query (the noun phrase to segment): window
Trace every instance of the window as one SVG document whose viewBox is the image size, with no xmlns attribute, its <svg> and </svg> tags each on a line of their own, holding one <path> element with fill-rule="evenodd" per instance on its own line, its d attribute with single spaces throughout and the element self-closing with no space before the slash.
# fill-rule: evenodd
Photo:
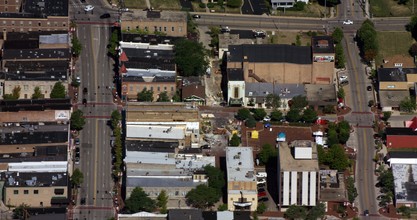
<svg viewBox="0 0 417 220">
<path fill-rule="evenodd" d="M 38 190 L 34 190 L 34 194 L 39 194 L 39 191 Z"/>
<path fill-rule="evenodd" d="M 38 26 L 41 26 L 41 22 L 38 22 Z"/>
<path fill-rule="evenodd" d="M 238 87 L 234 87 L 234 98 L 238 98 L 239 96 L 239 88 Z"/>
<path fill-rule="evenodd" d="M 64 193 L 64 189 L 62 188 L 56 188 L 58 189 L 54 189 L 55 196 L 56 195 L 63 195 Z"/>
<path fill-rule="evenodd" d="M 159 27 L 159 31 L 161 32 L 162 31 L 162 27 Z"/>
<path fill-rule="evenodd" d="M 19 194 L 19 191 L 18 190 L 14 190 L 13 192 L 15 195 Z"/>
<path fill-rule="evenodd" d="M 153 91 L 153 86 L 152 87 L 151 85 L 150 90 Z"/>
<path fill-rule="evenodd" d="M 24 190 L 24 194 L 29 194 L 29 190 Z"/>
<path fill-rule="evenodd" d="M 21 27 L 24 23 L 23 21 L 20 21 L 20 22 Z"/>
<path fill-rule="evenodd" d="M 167 31 L 167 27 L 164 27 L 164 31 L 166 32 Z"/>
<path fill-rule="evenodd" d="M 24 90 L 27 91 L 28 91 L 29 87 L 28 85 L 24 85 Z"/>
<path fill-rule="evenodd" d="M 133 89 L 133 86 L 130 86 L 130 90 L 132 93 Z"/>
<path fill-rule="evenodd" d="M 171 92 L 175 91 L 174 90 L 174 87 L 171 86 Z"/>
<path fill-rule="evenodd" d="M 167 91 L 167 87 L 165 85 L 164 90 L 165 91 Z"/>
<path fill-rule="evenodd" d="M 27 22 L 30 24 L 28 25 L 32 25 L 32 21 Z"/>
<path fill-rule="evenodd" d="M 12 21 L 12 25 L 16 24 L 15 23 L 15 21 Z"/>
<path fill-rule="evenodd" d="M 179 32 L 182 32 L 182 27 L 180 25 L 179 30 Z"/>
<path fill-rule="evenodd" d="M 172 26 L 172 33 L 175 29 L 174 26 L 173 28 Z"/>
<path fill-rule="evenodd" d="M 158 93 L 160 91 L 160 87 L 158 85 L 157 89 Z"/>
</svg>

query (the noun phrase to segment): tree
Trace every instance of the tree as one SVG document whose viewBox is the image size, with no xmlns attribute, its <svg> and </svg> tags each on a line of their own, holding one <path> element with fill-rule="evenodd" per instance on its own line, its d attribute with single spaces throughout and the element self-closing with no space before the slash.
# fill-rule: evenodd
<svg viewBox="0 0 417 220">
<path fill-rule="evenodd" d="M 409 53 L 412 57 L 417 56 L 417 43 L 413 43 L 409 49 Z"/>
<path fill-rule="evenodd" d="M 236 117 L 237 119 L 243 121 L 251 117 L 251 113 L 249 109 L 245 108 L 242 108 L 238 110 Z"/>
<path fill-rule="evenodd" d="M 261 146 L 263 147 L 262 148 L 258 155 L 259 159 L 262 164 L 267 164 L 270 160 L 272 158 L 277 156 L 277 151 L 275 147 L 270 144 L 265 144 Z"/>
<path fill-rule="evenodd" d="M 80 186 L 83 183 L 84 177 L 82 172 L 77 168 L 73 171 L 73 173 L 71 177 L 70 181 L 72 185 L 78 187 L 76 186 Z"/>
<path fill-rule="evenodd" d="M 411 17 L 410 21 L 411 22 L 406 25 L 406 30 L 409 31 L 414 39 L 417 39 L 417 15 L 415 15 Z"/>
<path fill-rule="evenodd" d="M 331 163 L 330 161 L 329 165 L 331 169 L 336 169 L 341 172 L 346 170 L 346 169 L 350 164 L 350 162 L 342 146 L 338 144 L 336 144 L 331 146 L 328 152 L 330 158 L 332 158 Z"/>
<path fill-rule="evenodd" d="M 3 97 L 5 100 L 15 100 L 19 99 L 20 95 L 21 88 L 19 87 L 21 86 L 15 86 L 12 91 L 12 94 L 4 94 Z"/>
<path fill-rule="evenodd" d="M 231 145 L 229 146 L 239 146 L 241 141 L 240 140 L 239 136 L 237 134 L 233 134 L 232 138 L 231 139 L 229 144 Z"/>
<path fill-rule="evenodd" d="M 120 112 L 118 110 L 114 110 L 111 114 L 111 123 L 112 129 L 116 128 L 116 126 L 117 128 L 122 118 Z"/>
<path fill-rule="evenodd" d="M 32 95 L 32 99 L 39 99 L 43 98 L 43 95 L 41 91 L 39 86 L 36 86 L 34 89 L 34 93 Z"/>
<path fill-rule="evenodd" d="M 316 121 L 317 119 L 317 112 L 313 110 L 315 109 L 309 108 L 308 108 L 303 111 L 302 120 L 308 123 L 312 123 Z"/>
<path fill-rule="evenodd" d="M 242 0 L 228 0 L 226 4 L 228 5 L 226 6 L 233 8 L 237 8 L 241 7 L 242 3 Z"/>
<path fill-rule="evenodd" d="M 256 211 L 259 215 L 260 214 L 264 213 L 267 209 L 267 207 L 265 203 L 263 202 L 259 203 L 258 202 L 258 206 Z"/>
<path fill-rule="evenodd" d="M 343 130 L 340 130 L 338 134 L 338 138 L 340 143 L 345 144 L 348 140 L 350 137 L 350 131 L 345 129 L 341 129 Z"/>
<path fill-rule="evenodd" d="M 189 204 L 196 208 L 203 209 L 213 206 L 219 199 L 218 192 L 213 188 L 207 186 L 203 184 L 202 184 L 200 185 L 199 185 L 195 188 L 189 191 L 186 196 L 187 204 Z"/>
<path fill-rule="evenodd" d="M 271 116 L 270 117 L 272 121 L 279 121 L 283 119 L 283 114 L 282 112 L 278 110 L 275 110 L 271 112 Z"/>
<path fill-rule="evenodd" d="M 345 98 L 345 92 L 343 88 L 341 87 L 340 87 L 337 93 L 337 97 L 343 99 Z"/>
<path fill-rule="evenodd" d="M 77 39 L 76 35 L 73 35 L 71 42 L 72 46 L 72 53 L 74 57 L 78 57 L 81 53 L 82 49 L 82 45 L 78 38 Z"/>
<path fill-rule="evenodd" d="M 356 35 L 357 36 L 357 40 L 358 46 L 360 50 L 360 54 L 364 60 L 368 62 L 374 59 L 378 52 L 377 33 L 375 29 L 374 25 L 371 20 L 368 19 L 363 22 Z"/>
<path fill-rule="evenodd" d="M 325 210 L 326 208 L 324 203 L 320 203 L 315 206 L 313 206 L 310 210 L 307 215 L 307 220 L 313 220 L 322 219 L 324 216 L 326 211 Z"/>
<path fill-rule="evenodd" d="M 333 146 L 331 145 L 339 144 L 338 134 L 336 130 L 337 129 L 331 128 L 329 128 L 327 134 L 328 132 L 328 138 L 327 142 L 328 146 Z"/>
<path fill-rule="evenodd" d="M 345 59 L 344 52 L 342 44 L 338 43 L 340 44 L 336 44 L 335 49 L 336 68 L 343 69 L 341 68 L 345 68 Z"/>
<path fill-rule="evenodd" d="M 380 201 L 379 202 L 379 206 L 384 207 L 385 207 L 391 203 L 392 202 L 393 194 L 392 192 L 388 192 L 384 194 L 383 194 Z"/>
<path fill-rule="evenodd" d="M 266 97 L 266 102 L 265 104 L 267 108 L 273 108 L 271 109 L 275 110 L 281 106 L 281 101 L 279 96 L 274 94 L 268 94 Z"/>
<path fill-rule="evenodd" d="M 337 44 L 341 43 L 341 42 L 343 39 L 344 35 L 342 29 L 340 27 L 336 27 L 332 34 L 332 36 L 334 40 L 335 43 Z"/>
<path fill-rule="evenodd" d="M 331 163 L 331 159 L 325 150 L 324 150 L 322 145 L 317 145 L 318 157 L 319 163 L 320 165 L 325 164 L 329 164 L 330 161 Z"/>
<path fill-rule="evenodd" d="M 264 119 L 267 114 L 265 110 L 266 109 L 260 108 L 256 109 L 253 109 L 253 116 L 256 121 L 259 121 Z"/>
<path fill-rule="evenodd" d="M 59 81 L 55 83 L 50 94 L 50 98 L 54 99 L 65 98 L 66 94 L 66 90 L 64 84 L 63 86 L 62 82 Z"/>
<path fill-rule="evenodd" d="M 166 214 L 167 212 L 167 208 L 168 196 L 165 190 L 162 190 L 158 196 L 157 198 L 157 202 L 156 205 L 160 208 L 161 208 L 160 212 L 163 214 Z"/>
<path fill-rule="evenodd" d="M 227 203 L 222 203 L 224 204 L 219 205 L 217 211 L 227 211 L 228 210 L 228 206 Z"/>
<path fill-rule="evenodd" d="M 141 187 L 135 187 L 131 193 L 130 197 L 125 201 L 125 206 L 130 213 L 134 213 L 142 211 L 150 212 L 154 211 L 156 206 L 155 201 L 148 197 L 148 196 L 143 190 Z"/>
<path fill-rule="evenodd" d="M 117 55 L 117 49 L 119 42 L 119 31 L 116 29 L 114 29 L 111 36 L 110 41 L 107 47 L 108 47 L 108 55 L 113 56 L 111 57 L 116 57 Z"/>
<path fill-rule="evenodd" d="M 289 110 L 286 115 L 286 120 L 290 122 L 297 122 L 301 119 L 300 110 L 295 108 L 293 108 Z"/>
<path fill-rule="evenodd" d="M 196 76 L 203 75 L 206 71 L 208 67 L 208 61 L 206 57 L 206 53 L 204 47 L 201 43 L 194 41 L 186 39 L 180 39 L 175 42 L 175 55 L 174 59 L 182 76 Z"/>
<path fill-rule="evenodd" d="M 296 38 L 295 46 L 301 46 L 301 39 L 300 35 L 297 35 Z M 299 10 L 300 8 L 300 6 L 297 5 L 297 2 L 294 6 L 295 11 L 296 10 Z M 305 7 L 303 6 L 305 5 L 301 6 L 302 7 Z"/>
<path fill-rule="evenodd" d="M 173 102 L 181 102 L 181 97 L 180 92 L 178 89 L 175 94 L 174 94 L 172 98 Z"/>
<path fill-rule="evenodd" d="M 348 177 L 346 181 L 347 186 L 346 187 L 347 189 L 348 199 L 350 203 L 353 203 L 358 195 L 357 189 L 356 188 L 354 184 L 355 184 L 355 182 L 353 178 L 354 177 Z"/>
<path fill-rule="evenodd" d="M 414 97 L 413 98 L 407 97 L 405 98 L 401 101 L 399 106 L 401 111 L 408 112 L 412 112 L 416 110 L 416 101 Z"/>
<path fill-rule="evenodd" d="M 16 219 L 20 219 L 24 220 L 28 219 L 30 215 L 29 214 L 27 210 L 30 207 L 24 203 L 22 203 L 22 204 L 16 207 L 13 211 L 13 218 Z"/>
<path fill-rule="evenodd" d="M 256 127 L 256 121 L 253 116 L 249 117 L 245 122 L 245 126 L 249 127 L 247 128 L 252 128 Z"/>
<path fill-rule="evenodd" d="M 398 0 L 398 4 L 401 5 L 405 5 L 410 1 L 408 0 Z"/>
<path fill-rule="evenodd" d="M 411 209 L 410 207 L 402 206 L 398 208 L 397 207 L 397 211 L 401 213 L 403 217 L 404 216 L 408 218 L 412 217 L 411 216 Z"/>
<path fill-rule="evenodd" d="M 157 101 L 158 102 L 170 102 L 170 99 L 167 92 L 165 91 L 160 93 L 158 98 Z"/>
<path fill-rule="evenodd" d="M 147 90 L 146 86 L 142 91 L 137 94 L 137 100 L 140 102 L 152 102 L 153 100 L 153 91 L 151 90 Z"/>
<path fill-rule="evenodd" d="M 378 186 L 381 187 L 381 191 L 382 193 L 393 192 L 394 190 L 394 178 L 391 170 L 384 170 L 383 173 L 382 171 L 378 177 Z"/>
<path fill-rule="evenodd" d="M 308 101 L 307 101 L 305 96 L 299 95 L 294 97 L 290 100 L 290 104 L 289 104 L 291 109 L 302 109 L 306 107 L 308 105 Z"/>
<path fill-rule="evenodd" d="M 208 186 L 215 189 L 217 191 L 218 195 L 218 199 L 220 198 L 222 194 L 222 190 L 225 185 L 224 173 L 218 168 L 208 165 L 204 167 L 204 170 L 207 175 L 208 179 Z"/>
<path fill-rule="evenodd" d="M 76 131 L 82 130 L 84 125 L 85 125 L 85 118 L 83 116 L 83 112 L 81 110 L 77 109 L 71 114 L 70 121 L 70 126 L 71 130 L 78 130 Z"/>
<path fill-rule="evenodd" d="M 303 206 L 291 205 L 291 207 L 290 205 L 284 214 L 284 217 L 290 219 L 305 219 L 307 216 L 307 209 Z"/>
</svg>

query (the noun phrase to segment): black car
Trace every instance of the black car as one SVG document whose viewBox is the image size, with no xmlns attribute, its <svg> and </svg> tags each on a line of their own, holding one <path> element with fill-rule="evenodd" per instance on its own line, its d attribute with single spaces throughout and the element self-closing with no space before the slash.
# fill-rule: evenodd
<svg viewBox="0 0 417 220">
<path fill-rule="evenodd" d="M 196 14 L 192 16 L 193 18 L 197 19 L 201 18 L 201 16 L 197 14 Z"/>
<path fill-rule="evenodd" d="M 80 142 L 79 138 L 75 138 L 75 144 L 78 145 L 80 144 Z"/>
<path fill-rule="evenodd" d="M 258 201 L 261 202 L 265 202 L 269 201 L 269 198 L 267 197 L 262 197 L 258 198 Z"/>
<path fill-rule="evenodd" d="M 87 103 L 87 99 L 84 98 L 82 101 L 82 104 L 86 105 Z"/>
<path fill-rule="evenodd" d="M 109 18 L 112 16 L 108 13 L 105 13 L 100 16 L 101 19 Z"/>
<path fill-rule="evenodd" d="M 83 93 L 86 94 L 88 93 L 88 89 L 85 87 L 84 86 Z"/>
<path fill-rule="evenodd" d="M 372 86 L 367 86 L 367 91 L 372 91 Z"/>
<path fill-rule="evenodd" d="M 265 187 L 265 184 L 264 183 L 261 183 L 257 184 L 257 186 L 258 188 L 263 187 Z"/>
<path fill-rule="evenodd" d="M 87 1 L 85 0 L 80 0 L 81 3 L 85 3 Z"/>
<path fill-rule="evenodd" d="M 261 192 L 265 192 L 265 188 L 258 188 L 258 193 Z"/>
</svg>

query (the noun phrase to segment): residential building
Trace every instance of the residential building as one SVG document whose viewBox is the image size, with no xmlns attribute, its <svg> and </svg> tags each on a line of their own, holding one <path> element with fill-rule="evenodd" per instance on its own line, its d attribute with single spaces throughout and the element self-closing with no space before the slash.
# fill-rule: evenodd
<svg viewBox="0 0 417 220">
<path fill-rule="evenodd" d="M 307 206 L 316 206 L 319 196 L 319 171 L 317 151 L 317 147 L 315 143 L 311 141 L 299 140 L 292 142 L 290 146 L 285 142 L 279 143 L 278 150 L 278 203 L 281 210 L 285 211 L 287 207 L 292 205 Z"/>
<path fill-rule="evenodd" d="M 69 4 L 68 0 L 56 0 L 52 1 L 38 0 L 4 0 L 0 2 L 0 24 L 2 24 L 2 32 L 16 32 L 39 31 L 47 31 L 62 30 L 67 31 L 69 28 L 69 21 L 68 12 Z"/>
<path fill-rule="evenodd" d="M 245 83 L 243 75 L 243 70 L 234 68 L 232 69 L 227 69 L 227 92 L 226 96 L 228 101 L 229 106 L 241 106 L 245 104 L 244 102 L 245 92 Z"/>
<path fill-rule="evenodd" d="M 417 148 L 417 131 L 416 131 L 411 128 L 406 127 L 400 128 L 391 127 L 387 127 L 385 131 L 386 135 L 386 144 L 387 148 L 391 149 L 412 148 Z"/>
<path fill-rule="evenodd" d="M 321 37 L 312 37 L 312 46 L 299 46 L 274 44 L 262 45 L 230 45 L 227 58 L 227 69 L 242 69 L 245 82 L 266 82 L 282 84 L 333 84 L 334 80 L 334 44 L 332 38 L 327 36 Z"/>
<path fill-rule="evenodd" d="M 258 203 L 257 182 L 255 174 L 253 152 L 252 147 L 226 147 L 226 155 L 227 177 L 227 205 L 229 211 L 239 210 L 254 211 L 257 209 Z"/>
<path fill-rule="evenodd" d="M 417 207 L 417 186 L 414 180 L 417 179 L 417 153 L 408 151 L 390 151 L 387 156 L 387 161 L 391 168 L 394 179 L 394 203 L 398 209 L 398 207 L 405 206 L 413 208 Z"/>
<path fill-rule="evenodd" d="M 153 91 L 153 101 L 157 100 L 160 93 L 167 92 L 168 97 L 172 97 L 176 91 L 176 66 L 174 62 L 174 58 L 173 45 L 163 44 L 153 45 L 148 43 L 124 42 L 120 42 L 120 64 L 121 62 L 120 73 L 122 76 L 122 98 L 125 100 L 137 100 L 137 94 L 145 89 Z"/>
<path fill-rule="evenodd" d="M 399 67 L 397 68 L 380 68 L 377 70 L 378 88 L 379 88 L 378 95 L 379 100 L 381 107 L 383 111 L 389 111 L 397 109 L 398 111 L 400 103 L 407 97 L 410 97 L 410 89 L 415 91 L 415 88 L 417 80 L 417 68 L 405 68 Z"/>
<path fill-rule="evenodd" d="M 187 77 L 182 79 L 181 94 L 183 103 L 184 102 L 188 102 L 195 103 L 199 105 L 205 105 L 206 101 L 206 93 L 204 84 L 202 82 L 199 77 L 196 77 L 192 79 L 191 77 Z"/>
<path fill-rule="evenodd" d="M 133 10 L 129 13 L 123 13 L 121 17 L 121 27 L 122 31 L 127 32 L 136 32 L 159 33 L 163 33 L 169 36 L 182 37 L 187 37 L 187 18 L 186 13 L 182 12 L 164 11 L 153 11 L 149 10 L 145 11 L 141 10 Z"/>
</svg>

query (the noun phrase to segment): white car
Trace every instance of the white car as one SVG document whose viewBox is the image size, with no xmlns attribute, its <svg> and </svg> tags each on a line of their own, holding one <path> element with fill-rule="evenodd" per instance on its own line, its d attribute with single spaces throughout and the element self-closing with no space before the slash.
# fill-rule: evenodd
<svg viewBox="0 0 417 220">
<path fill-rule="evenodd" d="M 353 23 L 353 21 L 351 20 L 347 20 L 343 21 L 343 24 L 346 25 L 352 25 Z"/>
<path fill-rule="evenodd" d="M 257 182 L 257 184 L 265 184 L 266 182 L 266 180 L 264 179 L 258 179 Z"/>
<path fill-rule="evenodd" d="M 76 80 L 79 84 L 81 81 L 80 77 L 78 76 L 77 75 Z"/>
<path fill-rule="evenodd" d="M 94 6 L 90 5 L 86 5 L 88 6 L 85 6 L 84 10 L 87 12 L 92 11 L 94 8 Z"/>
<path fill-rule="evenodd" d="M 265 172 L 258 172 L 256 175 L 257 178 L 266 178 L 267 177 L 267 173 Z"/>
<path fill-rule="evenodd" d="M 345 81 L 349 78 L 345 75 L 341 75 L 343 76 L 339 76 L 339 81 Z"/>
<path fill-rule="evenodd" d="M 271 118 L 268 116 L 267 116 L 263 118 L 263 122 L 264 121 L 268 122 L 271 121 Z"/>
</svg>

